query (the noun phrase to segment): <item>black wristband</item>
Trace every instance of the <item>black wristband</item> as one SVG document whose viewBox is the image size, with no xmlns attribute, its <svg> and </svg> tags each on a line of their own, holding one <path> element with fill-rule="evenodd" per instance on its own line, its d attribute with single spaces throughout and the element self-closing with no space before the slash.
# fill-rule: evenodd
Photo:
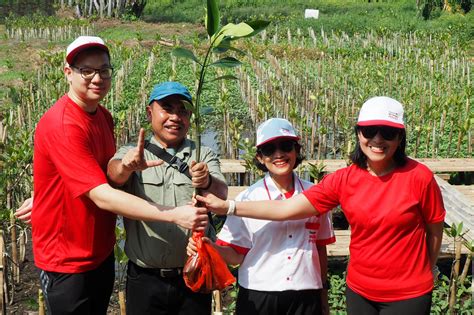
<svg viewBox="0 0 474 315">
<path fill-rule="evenodd" d="M 208 190 L 212 184 L 212 177 L 210 173 L 209 175 L 209 179 L 208 184 L 205 188 L 201 188 L 204 190 Z"/>
<path fill-rule="evenodd" d="M 329 290 L 331 286 L 330 287 L 330 282 L 328 281 L 326 281 L 322 283 L 322 289 L 327 290 Z"/>
</svg>

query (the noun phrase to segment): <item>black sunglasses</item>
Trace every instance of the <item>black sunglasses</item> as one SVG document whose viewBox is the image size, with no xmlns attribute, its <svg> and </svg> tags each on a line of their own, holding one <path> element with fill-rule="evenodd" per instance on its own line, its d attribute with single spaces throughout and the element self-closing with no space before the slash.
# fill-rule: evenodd
<svg viewBox="0 0 474 315">
<path fill-rule="evenodd" d="M 392 127 L 384 126 L 358 126 L 358 129 L 362 134 L 365 138 L 369 139 L 375 137 L 377 133 L 381 133 L 380 134 L 384 139 L 389 141 L 394 139 L 400 134 L 401 130 L 402 129 Z"/>
<path fill-rule="evenodd" d="M 274 154 L 277 149 L 283 152 L 288 153 L 292 151 L 296 144 L 296 141 L 287 140 L 275 143 L 274 142 L 265 144 L 259 147 L 258 147 L 257 151 L 265 156 L 270 156 Z"/>
</svg>

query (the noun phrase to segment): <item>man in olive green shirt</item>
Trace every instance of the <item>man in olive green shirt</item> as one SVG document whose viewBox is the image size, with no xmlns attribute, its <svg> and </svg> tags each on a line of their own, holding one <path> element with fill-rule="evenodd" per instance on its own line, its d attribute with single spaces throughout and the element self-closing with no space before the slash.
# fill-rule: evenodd
<svg viewBox="0 0 474 315">
<path fill-rule="evenodd" d="M 158 161 L 158 157 L 144 148 L 144 130 L 140 132 L 137 146 L 125 146 L 119 149 L 109 163 L 108 168 L 109 181 L 116 186 L 121 186 L 125 191 L 150 201 L 171 207 L 190 203 L 194 187 L 227 198 L 227 187 L 220 169 L 218 157 L 207 147 L 201 147 L 200 162 L 196 163 L 197 158 L 194 142 L 186 138 L 190 123 L 191 111 L 187 110 L 183 101 L 192 103 L 192 98 L 186 87 L 176 82 L 165 82 L 154 87 L 146 109 L 153 131 L 150 143 L 157 145 L 189 165 L 190 179 L 178 170 L 177 166 Z M 186 248 L 191 231 L 173 224 L 158 222 L 147 222 L 123 218 L 126 231 L 125 251 L 129 259 L 127 278 L 127 314 L 211 314 L 211 295 L 192 292 L 184 283 L 182 269 L 187 258 Z"/>
</svg>

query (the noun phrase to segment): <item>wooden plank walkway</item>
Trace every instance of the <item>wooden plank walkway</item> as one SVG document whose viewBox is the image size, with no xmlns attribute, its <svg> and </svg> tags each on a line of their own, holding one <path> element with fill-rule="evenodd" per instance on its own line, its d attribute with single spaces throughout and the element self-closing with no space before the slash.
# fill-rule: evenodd
<svg viewBox="0 0 474 315">
<path fill-rule="evenodd" d="M 472 202 L 474 203 L 474 185 L 453 185 L 451 186 L 460 192 Z"/>
<path fill-rule="evenodd" d="M 474 240 L 474 200 L 465 195 L 459 190 L 458 186 L 451 185 L 446 181 L 436 176 L 437 182 L 441 190 L 446 211 L 446 217 L 445 222 L 450 226 L 454 223 L 459 224 L 457 223 L 463 222 L 464 230 L 466 230 L 465 239 L 470 241 Z"/>
<path fill-rule="evenodd" d="M 454 159 L 415 159 L 418 161 L 428 166 L 434 173 L 443 172 L 455 172 L 466 171 L 474 172 L 474 158 Z M 221 169 L 223 173 L 244 173 L 246 172 L 244 160 L 240 160 L 220 159 L 221 165 Z M 346 160 L 309 160 L 307 161 L 303 161 L 302 166 L 308 165 L 308 163 L 315 164 L 323 163 L 326 166 L 325 171 L 330 173 L 347 166 Z"/>
<path fill-rule="evenodd" d="M 338 257 L 345 256 L 349 256 L 350 232 L 350 230 L 335 230 L 336 242 L 327 246 L 328 256 Z M 440 253 L 440 257 L 450 257 L 454 256 L 454 244 L 453 239 L 449 237 L 444 234 Z M 462 250 L 462 254 L 467 254 L 468 250 L 463 245 Z"/>
</svg>

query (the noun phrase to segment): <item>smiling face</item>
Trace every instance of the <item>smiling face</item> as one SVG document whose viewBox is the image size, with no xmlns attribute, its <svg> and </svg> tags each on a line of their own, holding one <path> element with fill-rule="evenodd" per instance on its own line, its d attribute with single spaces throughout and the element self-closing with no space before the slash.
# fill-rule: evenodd
<svg viewBox="0 0 474 315">
<path fill-rule="evenodd" d="M 292 178 L 292 174 L 297 158 L 296 145 L 296 141 L 286 139 L 282 139 L 277 139 L 259 147 L 257 151 L 257 160 L 267 168 L 269 173 L 273 178 L 280 177 L 288 177 Z M 265 150 L 265 147 L 265 146 L 274 150 Z"/>
<path fill-rule="evenodd" d="M 367 158 L 367 163 L 370 169 L 375 170 L 382 173 L 385 171 L 390 170 L 394 165 L 394 155 L 397 149 L 401 142 L 400 135 L 401 134 L 397 134 L 393 139 L 389 140 L 385 139 L 382 135 L 381 132 L 377 132 L 374 136 L 369 138 L 364 136 L 363 132 L 360 130 L 358 130 L 357 134 L 359 142 L 360 148 Z"/>
<path fill-rule="evenodd" d="M 110 67 L 110 62 L 108 54 L 104 51 L 95 49 L 85 51 L 79 54 L 74 61 L 74 65 L 65 67 L 64 71 L 70 86 L 68 94 L 76 103 L 87 111 L 95 111 L 98 104 L 106 95 L 109 91 L 111 86 L 111 79 L 102 79 L 97 72 L 92 79 L 84 79 L 81 74 L 79 68 L 85 68 L 102 69 Z"/>
<path fill-rule="evenodd" d="M 163 147 L 178 148 L 182 143 L 186 137 L 190 124 L 191 111 L 186 109 L 182 101 L 182 97 L 175 95 L 171 95 L 161 100 L 152 102 L 147 108 L 147 113 L 148 119 L 151 123 L 155 138 Z"/>
</svg>

